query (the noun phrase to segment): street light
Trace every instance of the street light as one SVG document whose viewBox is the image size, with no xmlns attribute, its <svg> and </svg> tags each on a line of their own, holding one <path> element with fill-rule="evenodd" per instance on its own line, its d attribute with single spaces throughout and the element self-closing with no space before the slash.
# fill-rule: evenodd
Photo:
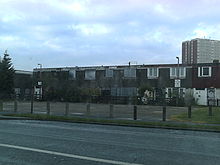
<svg viewBox="0 0 220 165">
<path fill-rule="evenodd" d="M 40 86 L 39 95 L 39 99 L 42 99 L 42 72 L 41 74 L 42 68 L 42 64 L 38 64 L 39 67 L 40 65 L 40 75 L 38 76 L 40 76 L 39 80 L 41 81 L 38 81 L 38 86 Z"/>
<path fill-rule="evenodd" d="M 40 81 L 39 83 L 43 83 L 41 81 L 42 76 L 41 73 L 42 68 L 42 64 L 38 64 L 39 67 L 40 65 L 40 73 L 39 77 Z M 39 85 L 39 84 L 38 83 L 38 85 Z"/>
<path fill-rule="evenodd" d="M 178 63 L 177 74 L 177 79 L 179 79 L 179 57 L 176 57 L 176 58 L 178 62 L 176 63 Z"/>
<path fill-rule="evenodd" d="M 42 64 L 37 64 L 40 68 L 40 72 L 41 72 L 42 66 Z"/>
<path fill-rule="evenodd" d="M 179 61 L 179 57 L 176 57 L 178 66 L 177 69 L 177 78 L 176 82 L 177 92 L 177 96 L 176 103 L 178 107 L 179 101 L 179 93 L 180 81 L 179 77 L 180 79 L 180 73 L 179 75 L 180 71 Z"/>
</svg>

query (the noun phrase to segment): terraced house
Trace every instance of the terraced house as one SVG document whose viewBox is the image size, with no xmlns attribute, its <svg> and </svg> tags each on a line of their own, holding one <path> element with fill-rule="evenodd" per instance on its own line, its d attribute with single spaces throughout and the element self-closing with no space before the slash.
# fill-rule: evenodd
<svg viewBox="0 0 220 165">
<path fill-rule="evenodd" d="M 132 65 L 110 66 L 77 67 L 51 68 L 38 68 L 34 69 L 34 83 L 35 93 L 43 97 L 47 94 L 56 93 L 55 91 L 59 90 L 61 92 L 67 92 L 71 89 L 69 87 L 76 89 L 76 88 L 87 89 L 88 91 L 95 90 L 100 96 L 102 98 L 110 96 L 119 98 L 121 97 L 130 98 L 128 97 L 138 96 L 138 90 L 143 86 L 148 86 L 150 91 L 151 91 L 149 97 L 155 101 L 159 101 L 163 99 L 182 98 L 186 101 L 190 98 L 193 98 L 196 103 L 200 105 L 208 105 L 211 99 L 212 104 L 217 104 L 217 99 L 220 99 L 220 65 L 217 60 L 215 63 L 189 64 L 168 64 L 146 65 Z M 74 95 L 75 90 L 71 93 Z"/>
<path fill-rule="evenodd" d="M 29 71 L 17 70 L 15 71 L 14 80 L 14 87 L 15 93 L 17 98 L 22 99 L 30 99 L 31 92 L 32 86 L 32 78 L 33 72 Z"/>
</svg>

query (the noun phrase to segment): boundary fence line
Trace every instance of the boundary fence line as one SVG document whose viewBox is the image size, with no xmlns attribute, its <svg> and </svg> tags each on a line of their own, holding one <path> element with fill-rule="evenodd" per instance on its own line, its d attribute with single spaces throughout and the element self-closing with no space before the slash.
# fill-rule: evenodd
<svg viewBox="0 0 220 165">
<path fill-rule="evenodd" d="M 186 111 L 188 118 L 192 118 L 192 112 L 194 108 L 191 106 L 183 107 L 155 106 L 131 105 L 104 104 L 82 103 L 57 102 L 34 102 L 33 104 L 30 102 L 20 102 L 16 100 L 15 101 L 7 102 L 0 101 L 0 112 L 21 113 L 40 114 L 60 116 L 64 116 L 68 117 L 72 116 L 83 117 L 87 118 L 94 117 L 111 119 L 115 119 L 146 120 L 150 120 L 165 121 L 169 120 L 170 116 L 176 113 L 178 114 Z M 207 108 L 207 116 L 213 116 L 213 105 L 208 105 Z"/>
</svg>

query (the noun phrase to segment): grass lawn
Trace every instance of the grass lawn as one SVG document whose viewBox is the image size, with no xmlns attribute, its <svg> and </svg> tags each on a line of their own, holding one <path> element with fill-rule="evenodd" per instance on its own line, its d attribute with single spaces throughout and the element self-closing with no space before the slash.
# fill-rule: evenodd
<svg viewBox="0 0 220 165">
<path fill-rule="evenodd" d="M 60 121 L 69 122 L 80 123 L 84 123 L 103 124 L 117 125 L 126 126 L 147 127 L 159 128 L 178 129 L 197 130 L 216 131 L 220 132 L 220 126 L 216 125 L 208 125 L 192 124 L 185 122 L 187 123 L 182 123 L 174 122 L 176 123 L 168 122 L 164 122 L 160 121 L 156 122 L 143 121 L 125 120 L 104 119 L 82 118 L 74 117 L 56 116 L 40 114 L 9 114 L 6 116 L 23 117 L 27 117 L 31 119 L 37 120 L 41 120 Z M 186 114 L 181 114 L 183 115 L 173 116 L 173 120 L 184 121 L 190 121 L 192 120 L 188 120 Z M 197 111 L 193 112 L 193 116 L 197 113 L 201 111 L 200 109 L 199 111 Z M 207 112 L 205 110 L 201 110 L 204 111 L 204 117 Z M 220 118 L 220 114 L 219 112 L 219 116 Z"/>
<path fill-rule="evenodd" d="M 185 122 L 189 122 L 198 123 L 205 124 L 203 123 L 212 124 L 220 124 L 220 107 L 213 107 L 212 110 L 212 116 L 209 116 L 209 109 L 210 108 L 206 107 L 198 108 L 196 108 L 192 109 L 192 114 L 191 118 L 188 118 L 188 114 L 186 113 L 175 115 L 171 116 L 171 120 Z"/>
</svg>

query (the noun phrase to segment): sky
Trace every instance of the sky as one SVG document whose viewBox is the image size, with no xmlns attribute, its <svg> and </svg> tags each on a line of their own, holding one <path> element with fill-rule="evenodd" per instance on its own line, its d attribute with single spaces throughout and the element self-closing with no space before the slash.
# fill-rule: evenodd
<svg viewBox="0 0 220 165">
<path fill-rule="evenodd" d="M 219 8 L 220 4 L 220 0 L 45 0 L 41 1 L 37 0 L 0 0 L 0 54 L 3 55 L 6 48 L 10 55 L 15 69 L 20 70 L 32 70 L 41 65 L 44 67 L 63 67 L 86 66 L 116 65 L 135 64 L 156 64 L 177 63 L 176 55 L 181 57 L 181 42 L 195 38 L 203 38 L 220 39 L 220 12 Z"/>
</svg>

